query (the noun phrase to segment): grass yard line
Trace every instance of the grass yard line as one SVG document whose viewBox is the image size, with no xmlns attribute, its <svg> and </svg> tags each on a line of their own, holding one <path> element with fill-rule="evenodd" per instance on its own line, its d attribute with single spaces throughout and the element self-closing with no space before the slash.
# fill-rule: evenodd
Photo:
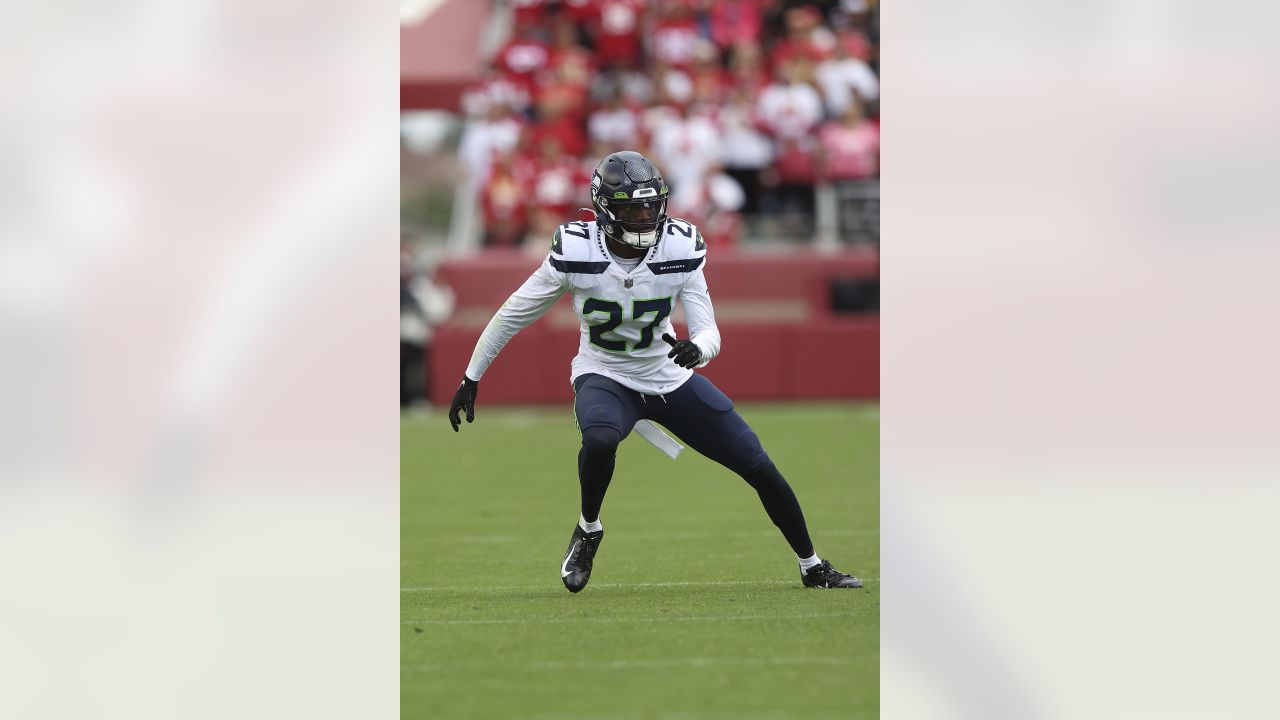
<svg viewBox="0 0 1280 720">
<path fill-rule="evenodd" d="M 614 623 L 648 623 L 686 621 L 736 621 L 803 620 L 829 618 L 854 617 L 855 612 L 837 613 L 789 614 L 784 616 L 774 615 L 704 615 L 688 616 L 676 615 L 645 617 L 579 617 L 527 618 L 433 620 L 429 619 L 404 620 L 401 625 L 486 625 L 507 624 L 572 623 L 591 622 Z M 877 610 L 873 607 L 854 608 L 856 611 Z"/>
<path fill-rule="evenodd" d="M 723 581 L 683 581 L 632 583 L 595 583 L 590 586 L 594 588 L 607 587 L 680 587 L 703 586 L 752 585 L 795 585 L 798 581 L 786 580 L 725 580 Z M 540 585 L 485 586 L 480 588 L 474 586 L 436 586 L 402 587 L 401 592 L 467 591 L 474 591 L 481 589 L 485 591 L 496 590 L 534 590 L 557 586 L 548 583 Z M 878 578 L 860 578 L 864 583 L 878 582 Z"/>
<path fill-rule="evenodd" d="M 850 662 L 849 658 L 822 656 L 810 657 L 781 657 L 759 658 L 729 657 L 710 657 L 647 659 L 622 659 L 602 662 L 594 661 L 542 661 L 533 663 L 532 667 L 543 669 L 569 669 L 603 667 L 623 669 L 628 668 L 688 666 L 695 667 L 732 664 L 765 665 L 846 664 Z"/>
<path fill-rule="evenodd" d="M 852 661 L 848 658 L 819 656 L 806 657 L 781 657 L 759 658 L 729 657 L 705 657 L 658 659 L 622 659 L 567 662 L 563 661 L 543 661 L 531 663 L 518 663 L 507 666 L 522 669 L 549 670 L 576 669 L 634 669 L 682 667 L 707 667 L 741 665 L 752 666 L 791 665 L 845 665 Z M 496 666 L 492 661 L 480 663 L 418 664 L 402 665 L 400 670 L 414 672 L 436 672 L 470 668 L 490 670 Z"/>
</svg>

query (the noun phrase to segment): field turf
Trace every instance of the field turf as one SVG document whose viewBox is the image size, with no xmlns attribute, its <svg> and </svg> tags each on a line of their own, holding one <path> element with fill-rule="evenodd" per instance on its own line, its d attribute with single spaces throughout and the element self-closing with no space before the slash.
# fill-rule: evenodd
<svg viewBox="0 0 1280 720">
<path fill-rule="evenodd" d="M 879 715 L 879 574 L 878 411 L 875 405 L 746 405 L 738 407 L 794 488 L 802 504 L 819 554 L 865 580 L 862 590 L 806 590 L 801 587 L 794 555 L 766 516 L 755 493 L 741 479 L 690 450 L 673 462 L 633 433 L 623 443 L 602 515 L 606 533 L 589 586 L 577 596 L 565 591 L 558 570 L 578 513 L 577 450 L 579 439 L 569 408 L 506 411 L 482 405 L 475 423 L 454 434 L 439 409 L 429 417 L 401 421 L 401 712 L 403 718 L 558 718 L 620 720 L 647 718 L 873 718 Z"/>
</svg>

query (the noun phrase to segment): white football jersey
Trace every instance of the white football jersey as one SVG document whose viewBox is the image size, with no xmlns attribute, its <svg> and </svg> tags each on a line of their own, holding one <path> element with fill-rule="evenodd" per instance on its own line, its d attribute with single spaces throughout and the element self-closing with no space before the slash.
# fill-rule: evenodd
<svg viewBox="0 0 1280 720">
<path fill-rule="evenodd" d="M 526 282 L 502 305 L 479 339 L 465 375 L 478 382 L 503 346 L 518 332 L 551 308 L 563 293 L 570 292 L 581 327 L 579 351 L 571 366 L 570 382 L 587 372 L 599 374 L 644 394 L 664 394 L 682 385 L 693 373 L 666 357 L 671 347 L 660 338 L 664 332 L 674 334 L 670 317 L 678 302 L 682 304 L 692 339 L 702 352 L 702 367 L 719 353 L 720 340 L 704 275 L 706 247 L 696 227 L 684 220 L 668 218 L 660 242 L 629 272 L 610 255 L 595 222 L 568 222 L 556 231 L 548 257 Z"/>
</svg>

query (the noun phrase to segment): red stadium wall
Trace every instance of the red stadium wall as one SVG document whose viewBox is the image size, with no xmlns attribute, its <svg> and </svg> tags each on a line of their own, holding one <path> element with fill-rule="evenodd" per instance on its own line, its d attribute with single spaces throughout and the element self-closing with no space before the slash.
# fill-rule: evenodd
<svg viewBox="0 0 1280 720">
<path fill-rule="evenodd" d="M 490 3 L 473 0 L 442 0 L 425 16 L 410 20 L 402 19 L 400 31 L 400 102 L 402 110 L 435 109 L 457 110 L 465 87 L 474 81 L 481 68 L 475 51 L 491 12 Z"/>
<path fill-rule="evenodd" d="M 877 279 L 879 262 L 875 255 L 802 253 L 777 256 L 741 255 L 722 252 L 708 258 L 706 273 L 722 338 L 722 353 L 701 372 L 732 397 L 741 400 L 819 399 L 877 399 L 879 395 L 879 321 L 876 315 L 836 315 L 829 308 L 829 284 L 832 279 Z M 491 251 L 477 257 L 444 262 L 437 272 L 437 280 L 454 288 L 459 306 L 453 319 L 435 332 L 430 351 L 430 398 L 434 403 L 448 403 L 480 334 L 491 315 L 542 259 L 521 253 Z M 579 326 L 567 296 L 540 321 L 515 336 L 483 378 L 483 402 L 501 404 L 570 403 L 569 364 L 578 347 Z M 688 330 L 676 322 L 682 337 Z"/>
</svg>

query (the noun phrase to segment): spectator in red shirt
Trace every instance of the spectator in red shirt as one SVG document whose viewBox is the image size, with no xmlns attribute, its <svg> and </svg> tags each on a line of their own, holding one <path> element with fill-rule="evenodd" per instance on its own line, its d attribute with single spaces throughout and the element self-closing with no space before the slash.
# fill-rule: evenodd
<svg viewBox="0 0 1280 720">
<path fill-rule="evenodd" d="M 817 168 L 813 153 L 815 143 L 814 132 L 823 118 L 822 96 L 810 85 L 797 78 L 800 60 L 783 63 L 779 68 L 778 81 L 768 87 L 760 94 L 757 106 L 758 115 L 764 126 L 774 138 L 776 154 L 773 166 L 768 172 L 762 174 L 763 183 L 772 187 L 775 210 L 786 210 L 792 218 L 811 216 L 814 209 L 813 187 L 817 176 Z"/>
<path fill-rule="evenodd" d="M 491 104 L 486 107 L 486 117 L 472 119 L 466 123 L 459 145 L 458 157 L 466 173 L 466 186 L 473 191 L 480 189 L 487 180 L 494 157 L 517 148 L 525 129 L 522 118 L 513 114 L 505 105 Z"/>
<path fill-rule="evenodd" d="M 816 80 L 825 97 L 829 115 L 837 118 L 843 116 L 850 103 L 855 100 L 871 106 L 879 100 L 879 79 L 868 64 L 856 56 L 861 35 L 854 33 L 841 33 L 835 56 L 819 65 L 816 70 Z"/>
<path fill-rule="evenodd" d="M 759 116 L 771 134 L 776 138 L 792 141 L 808 138 L 823 118 L 824 112 L 821 96 L 812 86 L 799 79 L 799 61 L 785 63 L 779 67 L 777 81 L 765 88 L 759 95 L 758 104 Z"/>
<path fill-rule="evenodd" d="M 640 62 L 641 42 L 640 33 L 646 6 L 645 0 L 599 0 L 597 24 L 594 29 L 596 60 L 601 67 L 613 66 L 624 60 L 629 61 L 635 66 Z"/>
<path fill-rule="evenodd" d="M 654 159 L 662 168 L 664 177 L 672 187 L 673 199 L 687 187 L 695 187 L 701 184 L 709 168 L 719 165 L 722 155 L 720 130 L 714 118 L 702 108 L 686 105 L 679 107 L 677 112 L 662 118 L 652 127 L 651 144 Z"/>
<path fill-rule="evenodd" d="M 514 12 L 514 24 L 517 32 L 525 28 L 538 27 L 545 17 L 548 4 L 548 0 L 508 0 Z"/>
<path fill-rule="evenodd" d="M 878 176 L 879 152 L 879 129 L 865 118 L 860 103 L 854 100 L 849 105 L 840 121 L 827 123 L 819 133 L 821 165 L 823 176 L 833 180 L 846 180 L 871 178 Z"/>
<path fill-rule="evenodd" d="M 522 85 L 530 95 L 534 94 L 536 77 L 548 66 L 550 59 L 550 49 L 538 36 L 538 27 L 527 26 L 518 30 L 516 36 L 497 52 L 495 59 L 498 66 L 514 81 Z"/>
<path fill-rule="evenodd" d="M 693 101 L 715 105 L 722 103 L 727 96 L 731 81 L 726 71 L 721 68 L 719 61 L 719 50 L 712 42 L 700 39 L 695 51 L 695 60 L 689 71 L 692 88 Z"/>
<path fill-rule="evenodd" d="M 589 176 L 585 176 L 577 157 L 583 151 L 568 153 L 555 135 L 544 135 L 536 139 L 538 156 L 534 166 L 533 182 L 524 191 L 532 194 L 530 214 L 530 230 L 533 239 L 544 242 L 575 208 L 584 205 L 589 201 L 585 189 L 589 184 Z"/>
<path fill-rule="evenodd" d="M 663 64 L 686 70 L 692 64 L 696 45 L 700 37 L 696 18 L 686 0 L 664 0 L 661 18 L 648 36 L 650 53 L 655 60 Z"/>
<path fill-rule="evenodd" d="M 758 118 L 756 106 L 756 90 L 746 85 L 734 88 L 729 102 L 720 108 L 719 117 L 723 147 L 723 159 L 727 173 L 736 180 L 746 193 L 744 213 L 758 213 L 761 182 L 761 172 L 772 164 L 774 153 L 772 139 L 765 129 L 764 123 Z"/>
<path fill-rule="evenodd" d="M 763 25 L 758 0 L 718 0 L 712 2 L 709 12 L 709 19 L 711 38 L 721 49 L 726 49 L 737 43 L 747 41 L 754 42 L 760 37 Z"/>
<path fill-rule="evenodd" d="M 814 66 L 831 56 L 834 51 L 835 39 L 831 31 L 820 24 L 822 19 L 821 13 L 812 6 L 807 5 L 786 10 L 787 36 L 775 43 L 770 56 L 771 64 L 775 70 L 785 63 L 796 60 L 804 60 Z"/>
<path fill-rule="evenodd" d="M 559 71 L 549 70 L 543 77 L 539 90 L 536 107 L 538 120 L 534 129 L 537 139 L 553 134 L 558 139 L 565 152 L 578 155 L 586 150 L 586 136 L 584 131 L 588 93 L 588 87 L 564 80 Z"/>
<path fill-rule="evenodd" d="M 637 68 L 631 59 L 622 59 L 615 64 L 611 73 L 611 83 L 618 88 L 627 104 L 634 107 L 639 107 L 652 102 L 657 92 L 653 78 L 650 72 Z"/>
<path fill-rule="evenodd" d="M 624 103 L 620 89 L 614 89 L 604 105 L 591 114 L 588 123 L 588 132 L 592 143 L 603 142 L 609 147 L 625 149 L 637 143 L 640 135 L 640 124 L 638 114 Z M 604 154 L 615 151 L 611 149 Z"/>
<path fill-rule="evenodd" d="M 712 163 L 692 182 L 675 189 L 669 204 L 669 213 L 686 219 L 697 225 L 707 243 L 715 247 L 726 247 L 732 245 L 740 229 L 741 219 L 739 212 L 744 206 L 746 199 L 744 191 L 738 182 L 717 165 Z"/>
<path fill-rule="evenodd" d="M 600 15 L 600 0 L 562 0 L 562 9 L 573 21 L 578 27 L 587 28 L 591 27 L 598 22 Z"/>
<path fill-rule="evenodd" d="M 848 41 L 850 55 L 871 65 L 875 55 L 875 43 L 873 39 L 876 33 L 871 14 L 871 6 L 863 0 L 858 2 L 843 2 L 839 10 L 839 16 L 842 21 L 837 26 L 841 29 L 839 34 L 843 36 L 850 36 Z"/>
<path fill-rule="evenodd" d="M 561 17 L 553 24 L 552 39 L 547 69 L 554 72 L 559 81 L 588 88 L 594 76 L 594 64 L 591 52 L 579 44 L 577 29 L 569 17 Z"/>
<path fill-rule="evenodd" d="M 731 48 L 729 58 L 729 73 L 730 81 L 735 88 L 746 87 L 757 92 L 765 87 L 770 81 L 763 62 L 763 53 L 758 42 L 745 40 L 737 43 Z"/>
<path fill-rule="evenodd" d="M 523 114 L 529 110 L 530 98 L 524 84 L 513 81 L 492 62 L 487 66 L 483 75 L 472 85 L 465 90 L 461 99 L 462 110 L 469 117 L 478 118 L 486 116 L 491 105 L 501 105 Z"/>
<path fill-rule="evenodd" d="M 530 178 L 525 176 L 514 152 L 505 152 L 495 157 L 490 174 L 481 194 L 481 203 L 484 219 L 484 245 L 489 246 L 517 246 L 526 235 L 528 222 L 527 205 L 530 184 Z"/>
<path fill-rule="evenodd" d="M 539 107 L 539 121 L 532 126 L 529 139 L 535 151 L 544 138 L 552 137 L 556 139 L 563 152 L 576 156 L 585 152 L 587 142 L 582 120 L 575 114 L 570 114 L 564 105 L 548 103 Z"/>
<path fill-rule="evenodd" d="M 693 82 L 687 73 L 677 68 L 659 63 L 651 65 L 650 75 L 655 82 L 656 104 L 679 105 L 687 104 L 692 98 L 693 92 Z"/>
<path fill-rule="evenodd" d="M 538 126 L 534 129 L 537 136 L 555 135 L 566 151 L 577 155 L 586 150 L 586 135 L 582 130 L 586 122 L 586 104 L 589 92 L 587 87 L 564 77 L 577 71 L 563 66 L 549 69 L 543 74 L 538 90 Z"/>
</svg>

